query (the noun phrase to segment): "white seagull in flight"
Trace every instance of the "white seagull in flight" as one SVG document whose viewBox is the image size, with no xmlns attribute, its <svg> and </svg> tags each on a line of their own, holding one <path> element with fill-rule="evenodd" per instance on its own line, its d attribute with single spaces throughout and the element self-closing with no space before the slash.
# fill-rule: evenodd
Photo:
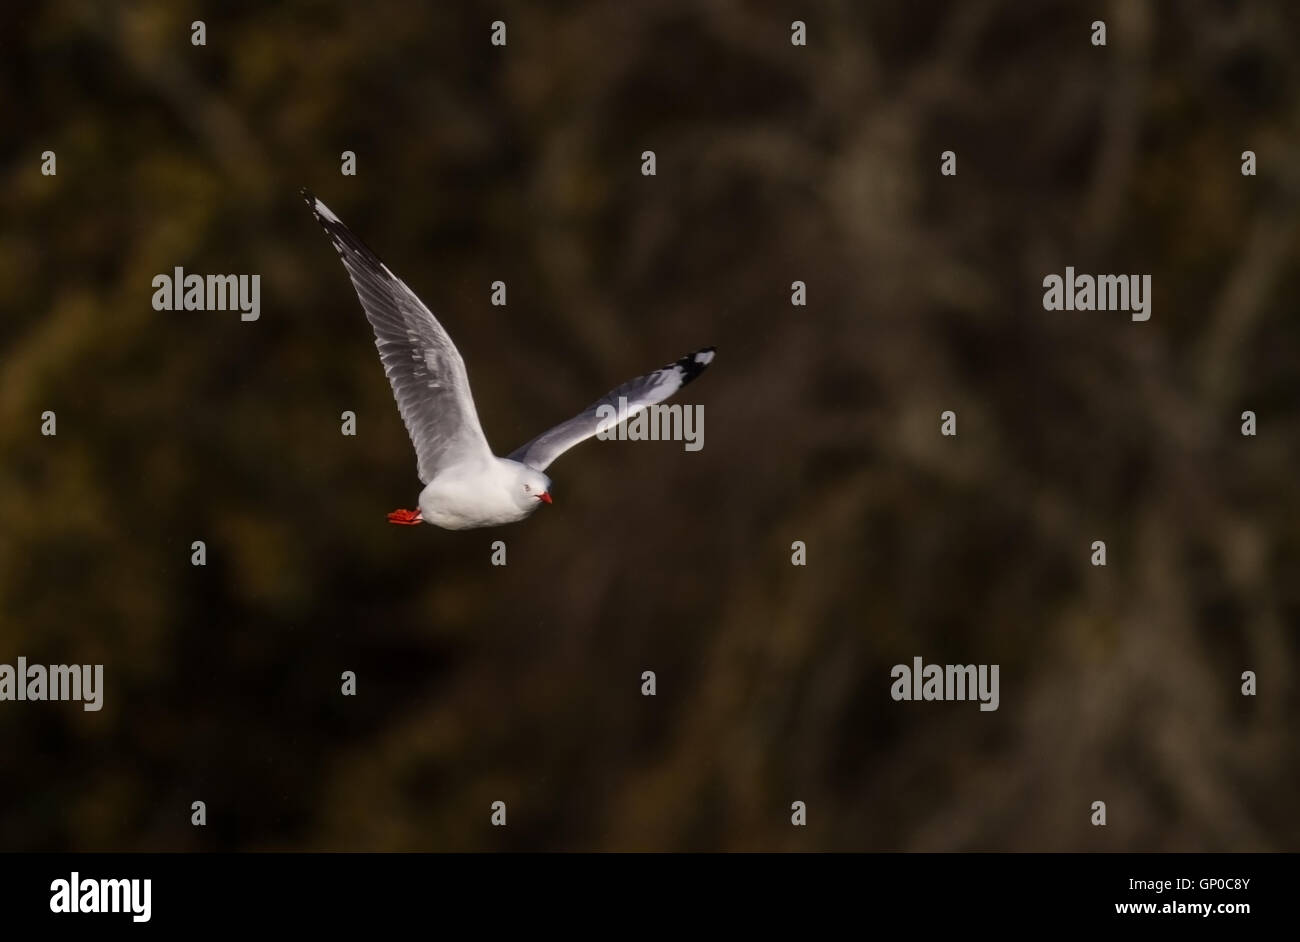
<svg viewBox="0 0 1300 942">
<path fill-rule="evenodd" d="M 543 503 L 551 504 L 551 479 L 543 472 L 561 454 L 590 437 L 672 396 L 709 366 L 716 350 L 710 346 L 619 386 L 574 417 L 540 435 L 502 459 L 491 453 L 473 403 L 464 362 L 446 331 L 415 293 L 354 235 L 328 207 L 304 188 L 301 192 L 340 255 L 374 331 L 380 356 L 417 456 L 419 477 L 424 486 L 416 510 L 396 510 L 387 516 L 391 523 L 407 525 L 426 523 L 453 530 L 500 525 L 527 518 Z"/>
</svg>

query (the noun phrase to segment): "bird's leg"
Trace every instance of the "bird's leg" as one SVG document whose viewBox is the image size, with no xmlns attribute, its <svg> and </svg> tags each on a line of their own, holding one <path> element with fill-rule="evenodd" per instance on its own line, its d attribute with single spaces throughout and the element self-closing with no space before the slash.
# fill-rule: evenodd
<svg viewBox="0 0 1300 942">
<path fill-rule="evenodd" d="M 404 525 L 417 525 L 423 522 L 420 510 L 404 510 L 400 509 L 389 513 L 387 516 L 388 521 L 393 524 Z"/>
</svg>

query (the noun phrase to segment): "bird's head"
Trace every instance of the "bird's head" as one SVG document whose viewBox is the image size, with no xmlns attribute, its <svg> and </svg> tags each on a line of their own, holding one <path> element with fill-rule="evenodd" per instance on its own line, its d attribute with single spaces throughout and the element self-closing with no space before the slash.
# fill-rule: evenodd
<svg viewBox="0 0 1300 942">
<path fill-rule="evenodd" d="M 552 484 L 551 480 L 546 474 L 524 466 L 520 475 L 519 486 L 519 492 L 516 498 L 523 507 L 534 507 L 542 503 L 551 504 L 552 500 L 550 492 Z"/>
</svg>

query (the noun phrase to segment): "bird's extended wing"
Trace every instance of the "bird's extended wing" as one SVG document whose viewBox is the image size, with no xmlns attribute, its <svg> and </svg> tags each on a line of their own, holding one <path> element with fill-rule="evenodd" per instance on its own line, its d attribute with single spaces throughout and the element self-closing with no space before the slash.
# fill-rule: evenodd
<svg viewBox="0 0 1300 942">
<path fill-rule="evenodd" d="M 541 471 L 545 469 L 563 453 L 583 441 L 668 398 L 704 371 L 714 358 L 715 348 L 707 347 L 685 356 L 657 370 L 629 381 L 612 390 L 576 416 L 544 433 L 513 452 L 508 457 Z"/>
<path fill-rule="evenodd" d="M 403 420 L 417 453 L 419 479 L 427 484 L 442 468 L 467 461 L 492 457 L 474 406 L 464 362 L 448 334 L 414 292 L 356 237 L 326 205 L 304 188 L 301 192 L 341 258 L 374 331 L 376 345 Z"/>
</svg>

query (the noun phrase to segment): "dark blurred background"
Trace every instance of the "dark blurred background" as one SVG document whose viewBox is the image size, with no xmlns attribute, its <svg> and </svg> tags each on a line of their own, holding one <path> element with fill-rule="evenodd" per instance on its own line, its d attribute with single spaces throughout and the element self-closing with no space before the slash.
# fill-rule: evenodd
<svg viewBox="0 0 1300 942">
<path fill-rule="evenodd" d="M 706 2 L 143 4 L 58 1 L 0 7 L 0 449 L 0 662 L 104 663 L 104 705 L 0 703 L 0 849 L 582 850 L 1295 850 L 1300 843 L 1295 716 L 1300 547 L 1296 202 L 1300 187 L 1300 9 L 1290 2 Z M 347 275 L 296 191 L 312 187 L 439 315 L 464 354 L 489 442 L 503 454 L 623 380 L 708 343 L 720 356 L 682 400 L 705 404 L 705 445 L 589 442 L 552 466 L 557 502 L 520 526 L 458 533 L 386 525 L 386 511 L 416 505 L 415 461 Z M 889 667 L 918 655 L 931 662 L 1001 664 L 1001 708 L 891 701 Z M 1042 310 L 1042 277 L 1065 269 L 1153 275 L 1153 316 Z M 153 311 L 151 278 L 178 265 L 193 273 L 260 273 L 262 314 Z M 1240 695 L 1242 670 L 1259 672 L 1259 696 Z M 508 802 L 509 827 L 488 825 L 494 800 Z M 958 437 L 938 435 L 944 409 L 958 412 Z M 1092 540 L 1107 541 L 1109 566 L 1089 565 Z M 657 671 L 658 697 L 640 696 L 641 671 Z M 340 436 L 341 411 L 358 413 L 358 437 Z M 807 21 L 808 48 L 790 45 L 793 19 Z M 808 307 L 790 306 L 793 280 L 808 282 Z M 488 44 L 496 18 L 508 22 L 508 47 Z M 1258 412 L 1259 436 L 1239 434 L 1244 409 Z M 489 565 L 494 539 L 508 543 L 508 567 Z M 808 803 L 808 827 L 790 826 L 793 800 Z M 57 412 L 58 437 L 40 436 L 42 411 Z M 342 671 L 356 671 L 359 696 L 340 696 Z M 207 802 L 208 826 L 189 825 L 193 800 Z M 489 304 L 496 279 L 509 283 L 508 307 Z M 358 176 L 340 176 L 342 151 L 356 151 Z M 1107 801 L 1108 827 L 1088 823 L 1095 800 Z M 1245 149 L 1258 153 L 1258 177 L 1240 175 Z M 202 539 L 209 565 L 190 566 L 190 542 Z M 657 151 L 657 176 L 639 174 L 644 149 Z M 946 149 L 958 153 L 957 177 L 938 173 Z M 791 566 L 793 540 L 807 542 L 808 566 Z M 57 152 L 57 177 L 39 174 L 45 149 Z M 189 43 L 194 19 L 206 21 L 207 47 Z M 1096 18 L 1107 21 L 1108 46 L 1090 44 Z"/>
</svg>

